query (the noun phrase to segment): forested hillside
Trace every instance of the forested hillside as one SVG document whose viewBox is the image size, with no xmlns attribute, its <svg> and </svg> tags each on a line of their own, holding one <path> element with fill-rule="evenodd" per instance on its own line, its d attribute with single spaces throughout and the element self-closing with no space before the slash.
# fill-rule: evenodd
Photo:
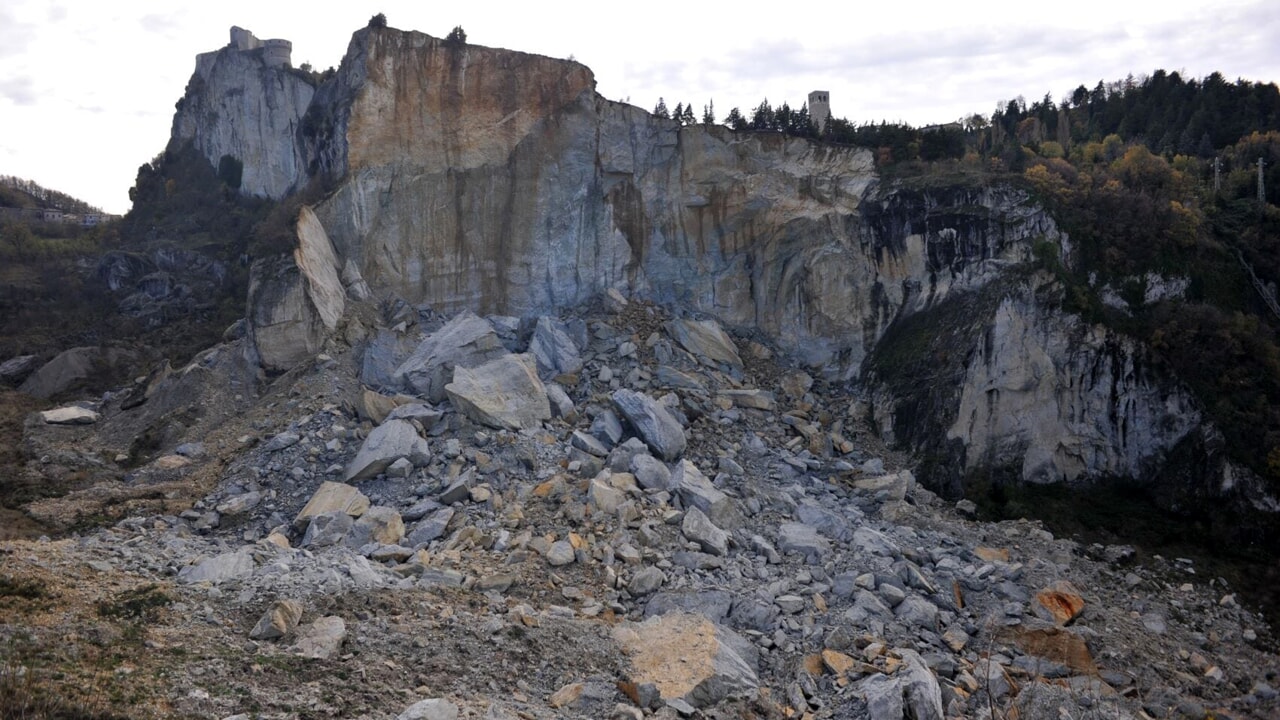
<svg viewBox="0 0 1280 720">
<path fill-rule="evenodd" d="M 766 100 L 746 115 L 734 108 L 724 122 L 740 130 L 780 132 L 875 148 L 878 165 L 886 177 L 933 183 L 1015 181 L 1035 191 L 1071 236 L 1072 253 L 1064 260 L 1043 253 L 1042 260 L 1062 280 L 1064 308 L 1143 340 L 1191 387 L 1223 435 L 1229 454 L 1280 487 L 1280 307 L 1274 302 L 1280 270 L 1280 91 L 1274 83 L 1229 82 L 1218 72 L 1198 81 L 1159 69 L 1148 77 L 1077 87 L 1056 103 L 1050 93 L 1030 104 L 1021 98 L 1001 103 L 989 117 L 977 113 L 950 124 L 925 128 L 884 122 L 858 125 L 833 117 L 821 133 L 810 121 L 807 108 L 772 107 Z"/>
</svg>

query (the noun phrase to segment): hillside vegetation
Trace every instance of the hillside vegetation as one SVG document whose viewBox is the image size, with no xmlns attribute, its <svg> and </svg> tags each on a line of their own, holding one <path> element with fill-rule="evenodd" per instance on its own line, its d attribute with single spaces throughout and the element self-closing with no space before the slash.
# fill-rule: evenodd
<svg viewBox="0 0 1280 720">
<path fill-rule="evenodd" d="M 1224 436 L 1229 454 L 1280 489 L 1280 308 L 1273 307 L 1280 260 L 1280 90 L 1273 83 L 1229 82 L 1218 72 L 1198 81 L 1158 69 L 1149 77 L 1078 87 L 1056 103 L 1050 94 L 1030 104 L 1021 98 L 1001 103 L 990 116 L 976 114 L 947 125 L 923 128 L 883 122 L 858 125 L 834 117 L 820 133 L 810 120 L 807 108 L 771 107 L 767 100 L 746 115 L 734 108 L 723 122 L 739 130 L 780 132 L 875 148 L 878 166 L 889 180 L 937 184 L 1010 181 L 1028 186 L 1041 198 L 1071 237 L 1072 252 L 1065 265 L 1046 253 L 1041 256 L 1066 287 L 1064 308 L 1143 340 L 1189 385 Z M 1154 286 L 1167 281 L 1186 284 L 1185 291 L 1163 298 Z M 1262 202 L 1258 202 L 1259 159 L 1262 164 Z"/>
</svg>

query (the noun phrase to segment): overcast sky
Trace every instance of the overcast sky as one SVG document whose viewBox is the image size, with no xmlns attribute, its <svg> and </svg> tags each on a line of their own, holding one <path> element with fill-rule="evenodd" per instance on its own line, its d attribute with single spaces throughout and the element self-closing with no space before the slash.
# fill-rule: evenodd
<svg viewBox="0 0 1280 720">
<path fill-rule="evenodd" d="M 161 151 L 167 141 L 174 108 L 194 68 L 194 55 L 226 45 L 231 24 L 251 29 L 258 37 L 291 39 L 294 65 L 309 62 L 318 69 L 338 65 L 352 33 L 381 11 L 393 27 L 443 36 L 456 25 L 463 26 L 471 43 L 577 59 L 594 69 L 600 94 L 651 109 L 661 95 L 672 109 L 677 102 L 693 103 L 697 112 L 712 98 L 719 118 L 737 105 L 745 112 L 763 100 L 800 106 L 811 89 L 829 90 L 833 114 L 854 121 L 902 120 L 917 125 L 945 122 L 976 112 L 989 115 L 999 102 L 1021 95 L 1031 101 L 1050 93 L 1058 100 L 1077 87 L 1167 68 L 1198 78 L 1217 70 L 1230 80 L 1280 81 L 1280 9 L 1274 0 L 1123 2 L 870 2 L 854 0 L 768 3 L 636 2 L 409 2 L 285 3 L 238 0 L 192 3 L 115 0 L 4 0 L 0 7 L 0 174 L 26 177 L 117 213 L 124 213 L 137 168 Z"/>
</svg>

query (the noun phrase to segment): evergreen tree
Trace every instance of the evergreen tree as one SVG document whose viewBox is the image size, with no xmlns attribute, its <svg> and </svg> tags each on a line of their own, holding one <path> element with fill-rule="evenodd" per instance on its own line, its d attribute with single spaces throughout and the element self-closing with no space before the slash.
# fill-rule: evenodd
<svg viewBox="0 0 1280 720">
<path fill-rule="evenodd" d="M 664 119 L 670 119 L 670 114 L 663 98 L 661 96 L 654 109 L 652 114 L 657 117 Z"/>
<path fill-rule="evenodd" d="M 766 98 L 753 112 L 750 124 L 750 129 L 759 131 L 772 129 L 774 122 L 774 112 Z"/>
<path fill-rule="evenodd" d="M 711 125 L 715 123 L 714 103 L 713 99 L 710 100 L 708 105 L 704 106 L 704 109 L 702 117 L 702 123 L 706 125 Z"/>
<path fill-rule="evenodd" d="M 724 120 L 725 124 L 735 131 L 743 131 L 749 129 L 749 123 L 737 107 L 733 107 Z"/>
</svg>

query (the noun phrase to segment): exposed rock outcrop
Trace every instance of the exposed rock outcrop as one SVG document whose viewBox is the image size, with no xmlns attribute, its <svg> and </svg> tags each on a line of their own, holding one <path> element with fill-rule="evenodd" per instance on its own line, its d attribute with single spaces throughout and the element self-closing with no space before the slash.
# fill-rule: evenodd
<svg viewBox="0 0 1280 720">
<path fill-rule="evenodd" d="M 591 70 L 574 62 L 438 39 L 419 33 L 370 26 L 355 32 L 338 72 L 310 94 L 282 79 L 270 88 L 258 85 L 286 71 L 266 68 L 252 53 L 225 50 L 202 57 L 175 121 L 175 139 L 193 138 L 213 164 L 225 153 L 245 161 L 243 192 L 279 195 L 322 178 L 332 190 L 300 224 L 296 260 L 259 260 L 250 294 L 250 327 L 264 366 L 280 371 L 316 355 L 350 297 L 396 303 L 410 328 L 414 309 L 537 317 L 607 296 L 641 297 L 762 333 L 832 380 L 869 379 L 875 417 L 886 436 L 949 461 L 920 471 L 922 483 L 954 491 L 964 475 L 991 469 L 1032 483 L 1128 475 L 1151 480 L 1186 439 L 1212 437 L 1188 391 L 1145 359 L 1142 347 L 1066 314 L 1052 300 L 1052 282 L 1023 283 L 1037 256 L 1072 263 L 1072 246 L 1047 212 L 1023 190 L 1006 183 L 881 182 L 869 151 L 769 133 L 736 133 L 722 126 L 683 126 L 596 94 Z M 372 373 L 369 378 L 442 402 L 454 362 L 422 363 L 422 348 L 392 375 Z M 1253 479 L 1218 460 L 1194 482 L 1218 485 L 1266 505 Z M 772 408 L 772 395 L 736 389 L 725 398 L 742 408 Z M 511 350 L 483 332 L 485 348 L 463 366 L 473 367 Z M 712 337 L 724 352 L 693 348 L 710 362 L 741 365 L 732 346 Z M 544 378 L 572 369 L 544 362 Z M 940 366 L 942 373 L 911 372 L 925 363 Z"/>
<path fill-rule="evenodd" d="M 239 189 L 245 194 L 279 199 L 297 187 L 298 181 L 306 175 L 306 162 L 297 141 L 302 119 L 315 93 L 315 88 L 305 76 L 287 67 L 271 67 L 265 61 L 262 50 L 240 50 L 232 44 L 216 52 L 204 53 L 197 57 L 196 69 L 178 106 L 173 122 L 172 137 L 174 141 L 190 140 L 216 169 L 225 161 L 241 167 Z"/>
</svg>

